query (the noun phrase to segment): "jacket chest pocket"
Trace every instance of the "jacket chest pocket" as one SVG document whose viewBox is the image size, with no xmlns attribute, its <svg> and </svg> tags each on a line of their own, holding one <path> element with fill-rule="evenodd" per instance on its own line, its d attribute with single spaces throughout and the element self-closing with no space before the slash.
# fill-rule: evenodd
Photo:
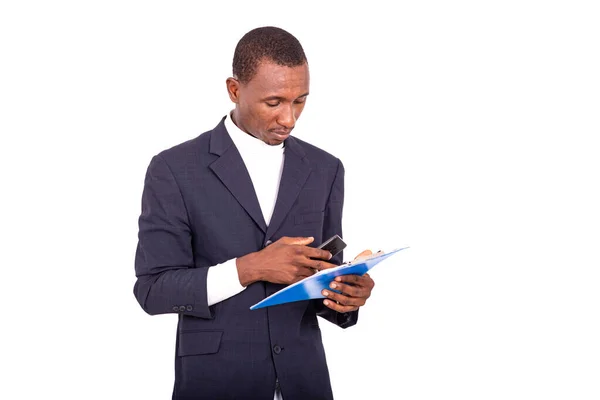
<svg viewBox="0 0 600 400">
<path fill-rule="evenodd" d="M 314 212 L 296 215 L 294 221 L 296 225 L 312 224 L 316 224 L 317 223 L 322 224 L 322 223 L 324 219 L 324 211 L 319 211 L 321 212 Z"/>
</svg>

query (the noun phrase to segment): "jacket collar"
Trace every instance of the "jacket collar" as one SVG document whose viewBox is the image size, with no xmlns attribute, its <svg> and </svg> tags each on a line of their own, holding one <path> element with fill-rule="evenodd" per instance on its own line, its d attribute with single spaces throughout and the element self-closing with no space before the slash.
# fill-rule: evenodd
<svg viewBox="0 0 600 400">
<path fill-rule="evenodd" d="M 210 153 L 220 156 L 209 166 L 259 227 L 266 235 L 265 241 L 270 239 L 277 231 L 287 216 L 311 172 L 310 163 L 302 146 L 292 135 L 284 141 L 284 165 L 276 202 L 269 226 L 267 228 L 252 182 L 242 158 L 225 128 L 224 117 L 211 133 L 209 148 Z"/>
</svg>

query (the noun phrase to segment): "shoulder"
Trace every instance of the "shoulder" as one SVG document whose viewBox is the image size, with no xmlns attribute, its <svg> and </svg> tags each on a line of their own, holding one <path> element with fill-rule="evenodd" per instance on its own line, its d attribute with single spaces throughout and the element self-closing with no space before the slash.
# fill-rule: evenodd
<svg viewBox="0 0 600 400">
<path fill-rule="evenodd" d="M 291 140 L 290 146 L 300 150 L 313 166 L 320 168 L 334 169 L 343 168 L 342 161 L 338 157 L 316 146 L 297 138 L 297 137 L 292 136 L 287 140 Z"/>
<path fill-rule="evenodd" d="M 191 160 L 196 159 L 203 153 L 208 153 L 208 147 L 212 130 L 202 133 L 197 137 L 173 146 L 158 153 L 157 157 L 162 159 L 169 164 L 174 164 Z"/>
<path fill-rule="evenodd" d="M 194 138 L 173 146 L 158 153 L 155 158 L 159 159 L 166 163 L 170 167 L 175 170 L 188 169 L 192 166 L 208 165 L 215 159 L 215 155 L 210 154 L 211 142 L 211 137 L 220 129 L 224 129 L 222 120 L 216 127 L 201 134 Z"/>
</svg>

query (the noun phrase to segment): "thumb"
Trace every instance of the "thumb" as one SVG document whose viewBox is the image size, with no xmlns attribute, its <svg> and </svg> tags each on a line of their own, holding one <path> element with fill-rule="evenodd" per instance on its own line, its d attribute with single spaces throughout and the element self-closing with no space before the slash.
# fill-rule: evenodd
<svg viewBox="0 0 600 400">
<path fill-rule="evenodd" d="M 282 239 L 286 239 L 285 242 L 286 244 L 297 245 L 307 245 L 313 242 L 315 238 L 311 237 L 287 237 Z"/>
</svg>

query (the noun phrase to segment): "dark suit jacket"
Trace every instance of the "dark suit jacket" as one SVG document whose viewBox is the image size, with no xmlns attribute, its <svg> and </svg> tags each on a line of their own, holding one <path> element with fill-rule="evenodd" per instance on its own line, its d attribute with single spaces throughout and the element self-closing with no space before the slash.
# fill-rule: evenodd
<svg viewBox="0 0 600 400">
<path fill-rule="evenodd" d="M 207 303 L 206 278 L 209 267 L 259 250 L 283 236 L 314 236 L 314 246 L 334 234 L 341 234 L 344 170 L 341 161 L 324 151 L 293 137 L 285 140 L 285 159 L 278 197 L 270 225 L 266 226 L 250 177 L 239 153 L 226 130 L 222 120 L 214 129 L 159 154 L 152 159 L 146 175 L 139 226 L 139 239 L 135 262 L 136 280 L 134 293 L 142 308 L 151 315 L 169 313 L 179 313 L 176 347 L 174 399 L 259 399 L 272 400 L 277 376 L 285 400 L 332 399 L 332 394 L 317 314 L 344 328 L 356 324 L 358 313 L 339 314 L 323 306 L 321 300 L 295 302 L 252 311 L 249 307 L 285 286 L 260 281 L 252 284 L 235 296 L 209 307 Z M 343 256 L 339 255 L 332 261 L 339 264 Z"/>
</svg>

